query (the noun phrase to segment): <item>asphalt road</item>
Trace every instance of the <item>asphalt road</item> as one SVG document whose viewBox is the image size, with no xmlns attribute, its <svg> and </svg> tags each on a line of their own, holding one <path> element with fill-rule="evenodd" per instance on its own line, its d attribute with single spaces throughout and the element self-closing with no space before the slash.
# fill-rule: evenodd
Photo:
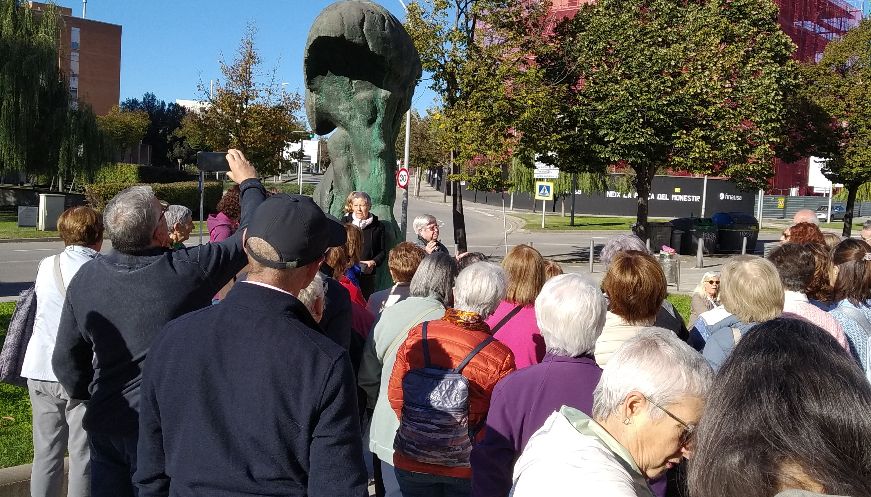
<svg viewBox="0 0 871 497">
<path fill-rule="evenodd" d="M 523 222 L 507 213 L 503 221 L 502 209 L 466 202 L 464 206 L 469 251 L 478 251 L 497 259 L 506 253 L 505 231 L 507 231 L 507 247 L 522 243 L 531 244 L 545 256 L 561 263 L 566 271 L 590 274 L 589 263 L 589 247 L 592 239 L 597 253 L 606 240 L 619 232 L 555 232 L 551 233 L 533 232 L 522 229 Z M 39 260 L 63 250 L 63 242 L 39 241 L 0 243 L 0 300 L 12 300 L 34 281 Z M 442 194 L 432 189 L 423 183 L 419 199 L 410 194 L 408 210 L 408 241 L 417 238 L 411 231 L 412 220 L 418 215 L 426 213 L 436 216 L 442 226 L 441 235 L 442 242 L 454 253 L 456 249 L 453 238 L 450 197 L 445 204 Z M 685 292 L 692 289 L 705 271 L 718 268 L 728 256 L 706 257 L 703 269 L 695 269 L 695 257 L 682 256 L 681 280 L 680 291 Z M 604 268 L 596 261 L 591 276 L 595 279 L 600 279 Z M 394 212 L 399 220 L 402 190 L 398 190 Z M 195 232 L 189 245 L 195 245 L 198 238 Z M 108 240 L 104 246 L 104 251 L 109 250 Z"/>
</svg>

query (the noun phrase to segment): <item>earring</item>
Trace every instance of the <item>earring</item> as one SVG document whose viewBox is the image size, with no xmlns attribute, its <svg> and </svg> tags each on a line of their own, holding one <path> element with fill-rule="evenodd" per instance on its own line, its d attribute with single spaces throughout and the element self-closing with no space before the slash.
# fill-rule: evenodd
<svg viewBox="0 0 871 497">
<path fill-rule="evenodd" d="M 624 426 L 625 425 L 629 425 L 630 423 L 631 422 L 629 418 L 625 418 L 623 421 Z"/>
</svg>

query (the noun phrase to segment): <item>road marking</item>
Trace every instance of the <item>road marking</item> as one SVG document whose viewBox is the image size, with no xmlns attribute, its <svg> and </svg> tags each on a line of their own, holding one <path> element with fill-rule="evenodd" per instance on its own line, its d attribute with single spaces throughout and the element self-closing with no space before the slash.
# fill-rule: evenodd
<svg viewBox="0 0 871 497">
<path fill-rule="evenodd" d="M 36 259 L 32 260 L 28 260 L 10 261 L 0 261 L 0 264 L 13 264 L 22 263 L 39 262 L 42 260 L 40 259 Z"/>
<path fill-rule="evenodd" d="M 22 252 L 41 251 L 56 251 L 56 249 L 54 248 L 38 248 L 36 249 L 13 249 L 10 251 L 15 252 Z"/>
</svg>

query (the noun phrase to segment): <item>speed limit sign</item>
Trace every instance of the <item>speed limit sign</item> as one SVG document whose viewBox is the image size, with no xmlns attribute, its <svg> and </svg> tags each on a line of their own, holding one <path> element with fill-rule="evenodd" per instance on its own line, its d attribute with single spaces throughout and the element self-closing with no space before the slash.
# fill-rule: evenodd
<svg viewBox="0 0 871 497">
<path fill-rule="evenodd" d="M 397 184 L 399 188 L 406 189 L 408 185 L 409 179 L 409 173 L 407 168 L 401 167 L 397 173 Z"/>
</svg>

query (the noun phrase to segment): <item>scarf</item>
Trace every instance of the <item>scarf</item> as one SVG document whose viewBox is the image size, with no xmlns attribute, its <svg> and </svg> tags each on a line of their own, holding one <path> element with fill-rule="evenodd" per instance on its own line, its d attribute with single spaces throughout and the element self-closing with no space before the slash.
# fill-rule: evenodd
<svg viewBox="0 0 871 497">
<path fill-rule="evenodd" d="M 352 224 L 362 230 L 364 229 L 374 221 L 374 217 L 370 214 L 368 218 L 361 220 L 357 218 L 352 214 Z"/>
<path fill-rule="evenodd" d="M 490 327 L 484 320 L 481 315 L 473 312 L 447 308 L 444 316 L 442 319 L 447 322 L 465 329 L 479 331 L 490 334 Z"/>
</svg>

